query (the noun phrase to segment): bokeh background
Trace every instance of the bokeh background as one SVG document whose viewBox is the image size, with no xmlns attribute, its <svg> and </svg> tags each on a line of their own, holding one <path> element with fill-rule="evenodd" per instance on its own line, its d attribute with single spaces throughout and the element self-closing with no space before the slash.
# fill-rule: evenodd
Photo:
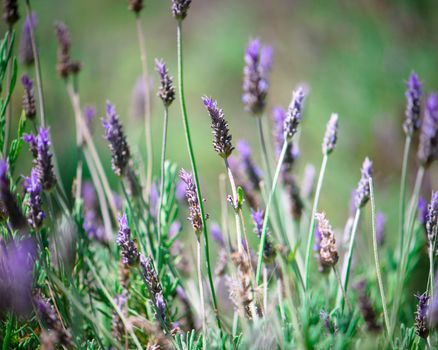
<svg viewBox="0 0 438 350">
<path fill-rule="evenodd" d="M 276 105 L 288 106 L 293 87 L 304 82 L 310 87 L 310 95 L 307 101 L 300 142 L 301 155 L 296 171 L 299 176 L 307 163 L 313 163 L 318 168 L 322 157 L 320 147 L 326 123 L 332 111 L 340 114 L 339 144 L 329 163 L 320 206 L 326 211 L 335 226 L 342 227 L 348 214 L 349 196 L 360 175 L 360 166 L 365 156 L 370 156 L 375 164 L 378 209 L 387 212 L 390 222 L 396 222 L 399 180 L 404 137 L 401 126 L 405 109 L 404 84 L 409 74 L 415 69 L 424 84 L 424 91 L 438 90 L 438 3 L 433 0 L 366 0 L 310 1 L 288 0 L 194 0 L 188 16 L 184 23 L 186 90 L 190 123 L 208 210 L 213 217 L 219 218 L 218 175 L 223 169 L 223 163 L 212 150 L 209 118 L 202 106 L 201 95 L 212 95 L 225 110 L 234 139 L 246 138 L 253 146 L 256 159 L 260 159 L 255 121 L 244 111 L 241 102 L 241 90 L 244 49 L 250 38 L 259 37 L 263 42 L 272 44 L 275 50 L 275 62 L 271 79 L 268 112 Z M 76 164 L 74 118 L 63 81 L 56 74 L 56 43 L 53 24 L 57 20 L 63 20 L 70 29 L 72 40 L 72 56 L 81 60 L 83 67 L 79 81 L 82 103 L 96 105 L 99 119 L 103 115 L 106 98 L 114 102 L 125 125 L 133 151 L 145 154 L 144 146 L 143 121 L 133 114 L 132 93 L 141 70 L 134 16 L 127 8 L 127 0 L 82 0 L 66 1 L 40 0 L 32 2 L 38 17 L 37 36 L 40 50 L 48 118 L 64 182 L 69 187 L 74 176 Z M 157 87 L 153 63 L 155 56 L 167 60 L 171 73 L 176 77 L 176 23 L 170 13 L 170 0 L 145 0 L 146 8 L 141 14 L 146 37 L 150 71 Z M 168 157 L 182 166 L 189 167 L 179 108 L 176 102 L 170 110 Z M 154 92 L 152 112 L 155 174 L 158 174 L 163 109 Z M 110 170 L 110 159 L 100 122 L 96 119 L 94 136 L 114 187 L 117 181 Z M 424 194 L 428 194 L 433 185 L 438 188 L 437 166 L 433 165 L 426 180 Z M 22 86 L 18 86 L 13 102 L 14 119 L 19 118 Z M 411 182 L 416 170 L 414 156 L 411 161 Z"/>
</svg>

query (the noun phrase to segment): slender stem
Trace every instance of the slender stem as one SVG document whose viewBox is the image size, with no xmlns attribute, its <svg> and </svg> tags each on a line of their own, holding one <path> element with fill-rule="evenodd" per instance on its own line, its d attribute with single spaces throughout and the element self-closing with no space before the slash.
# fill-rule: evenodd
<svg viewBox="0 0 438 350">
<path fill-rule="evenodd" d="M 429 256 L 429 270 L 430 288 L 430 292 L 431 300 L 434 300 L 434 260 L 433 262 L 434 255 L 433 244 L 431 240 L 429 240 L 429 250 L 428 248 Z"/>
<path fill-rule="evenodd" d="M 186 140 L 188 151 L 197 191 L 198 200 L 200 208 L 203 228 L 205 255 L 208 276 L 213 302 L 214 311 L 216 318 L 217 324 L 222 336 L 222 328 L 221 321 L 219 316 L 217 299 L 212 274 L 212 270 L 211 266 L 208 239 L 208 235 L 205 217 L 204 203 L 199 184 L 198 172 L 194 155 L 189 126 L 184 91 L 183 58 L 182 21 L 179 19 L 177 29 L 177 45 L 178 67 L 178 83 L 180 99 L 180 104 Z"/>
<path fill-rule="evenodd" d="M 338 271 L 334 265 L 332 268 L 338 283 L 343 296 L 344 300 L 347 305 L 349 311 L 351 312 L 352 309 L 350 304 L 346 293 L 343 287 L 341 279 Z"/>
<path fill-rule="evenodd" d="M 405 142 L 402 169 L 400 188 L 399 211 L 399 216 L 400 222 L 399 220 L 400 243 L 400 259 L 403 255 L 404 250 L 405 222 L 405 201 L 406 193 L 407 171 L 407 167 L 409 159 L 410 148 L 411 142 L 411 137 L 407 135 Z"/>
<path fill-rule="evenodd" d="M 356 208 L 356 213 L 354 219 L 350 241 L 349 248 L 346 259 L 343 265 L 343 286 L 345 293 L 347 293 L 349 277 L 350 272 L 354 246 L 358 225 L 359 220 L 361 211 L 360 212 L 360 208 Z M 337 304 L 338 308 L 342 304 L 342 291 L 340 287 L 338 291 Z"/>
<path fill-rule="evenodd" d="M 4 140 L 3 149 L 3 154 L 6 155 L 7 153 L 8 145 L 10 130 L 12 110 L 12 104 L 10 100 L 6 109 L 5 118 Z M 10 94 L 11 86 L 11 81 L 13 65 L 13 59 L 9 61 L 7 67 L 7 88 L 8 94 Z M 12 51 L 13 56 L 13 45 L 11 45 L 11 38 L 13 34 L 13 28 L 10 26 L 8 30 L 7 38 L 8 42 L 7 44 L 8 48 Z"/>
<path fill-rule="evenodd" d="M 322 186 L 326 168 L 328 159 L 328 155 L 324 154 L 321 167 L 317 185 L 313 205 L 310 220 L 306 253 L 305 268 L 305 289 L 308 290 L 309 276 L 309 270 L 310 256 L 311 252 L 315 226 L 315 217 L 317 210 Z"/>
<path fill-rule="evenodd" d="M 164 111 L 163 134 L 162 139 L 161 162 L 160 185 L 160 189 L 159 206 L 157 216 L 158 235 L 157 258 L 157 269 L 160 270 L 161 266 L 161 250 L 162 228 L 162 215 L 161 215 L 163 203 L 164 189 L 165 164 L 166 148 L 167 140 L 168 118 L 168 108 L 166 105 Z"/>
<path fill-rule="evenodd" d="M 282 164 L 285 156 L 289 141 L 285 140 L 280 154 L 271 189 L 269 195 L 268 200 L 265 211 L 264 217 L 261 237 L 259 246 L 258 261 L 256 275 L 256 284 L 259 285 L 261 276 L 262 264 L 263 258 L 263 254 L 266 240 L 270 209 L 272 200 L 278 181 L 281 169 Z"/>
<path fill-rule="evenodd" d="M 206 343 L 205 339 L 207 334 L 206 321 L 205 304 L 204 306 L 205 301 L 204 296 L 204 290 L 202 280 L 202 269 L 201 265 L 202 257 L 202 253 L 201 236 L 197 241 L 197 269 L 199 288 L 200 295 L 201 313 L 202 323 L 203 337 L 204 335 L 203 344 L 203 348 L 205 349 L 204 343 L 205 345 Z"/>
<path fill-rule="evenodd" d="M 152 140 L 151 129 L 151 115 L 150 96 L 148 80 L 148 73 L 147 56 L 145 44 L 145 37 L 141 22 L 139 13 L 136 18 L 136 26 L 141 59 L 143 75 L 145 93 L 144 100 L 144 117 L 145 137 L 146 141 L 147 161 L 146 188 L 146 193 L 149 198 L 150 192 L 152 179 L 153 157 Z"/>
<path fill-rule="evenodd" d="M 266 266 L 264 266 L 263 269 L 263 307 L 265 315 L 266 313 L 267 307 L 267 303 L 268 285 L 268 277 L 267 279 L 268 272 Z"/>
<path fill-rule="evenodd" d="M 377 277 L 380 292 L 385 324 L 388 333 L 388 337 L 390 337 L 390 326 L 384 289 L 380 268 L 380 264 L 379 259 L 376 232 L 375 205 L 374 192 L 373 181 L 372 177 L 369 178 L 370 196 L 371 205 L 372 221 L 372 235 L 373 245 L 374 259 Z"/>
</svg>

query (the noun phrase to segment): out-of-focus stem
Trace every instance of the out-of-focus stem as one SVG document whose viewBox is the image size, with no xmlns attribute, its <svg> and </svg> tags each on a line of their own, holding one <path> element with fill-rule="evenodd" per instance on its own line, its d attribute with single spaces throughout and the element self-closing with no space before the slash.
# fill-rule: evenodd
<svg viewBox="0 0 438 350">
<path fill-rule="evenodd" d="M 12 105 L 10 100 L 6 109 L 5 118 L 4 140 L 3 149 L 3 154 L 6 155 L 7 153 L 8 145 L 10 130 L 10 122 L 12 111 Z M 13 65 L 13 60 L 9 60 L 7 67 L 7 88 L 8 94 L 11 87 L 11 81 Z M 11 43 L 11 38 L 13 34 L 13 30 L 12 27 L 9 27 L 7 37 L 7 45 L 10 50 L 13 51 L 13 43 Z"/>
<path fill-rule="evenodd" d="M 205 306 L 204 291 L 202 279 L 202 270 L 201 266 L 202 252 L 201 238 L 200 236 L 197 240 L 197 269 L 199 288 L 200 295 L 201 313 L 202 322 L 203 338 L 203 349 L 206 349 L 206 340 L 207 336 L 206 319 Z"/>
<path fill-rule="evenodd" d="M 404 251 L 405 221 L 405 199 L 406 193 L 407 171 L 407 167 L 409 159 L 410 148 L 411 142 L 411 137 L 407 135 L 405 142 L 403 157 L 402 169 L 401 178 L 400 188 L 399 211 L 399 221 L 400 243 L 400 259 L 403 255 Z"/>
</svg>

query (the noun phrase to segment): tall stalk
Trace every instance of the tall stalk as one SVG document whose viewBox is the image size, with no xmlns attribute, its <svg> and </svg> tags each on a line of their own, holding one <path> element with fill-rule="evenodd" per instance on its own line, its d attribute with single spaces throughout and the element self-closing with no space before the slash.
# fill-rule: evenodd
<svg viewBox="0 0 438 350">
<path fill-rule="evenodd" d="M 305 289 L 308 290 L 309 274 L 310 255 L 312 247 L 313 234 L 315 227 L 315 215 L 317 211 L 319 200 L 320 195 L 324 177 L 328 159 L 328 154 L 324 154 L 321 167 L 317 185 L 313 204 L 310 221 L 307 244 L 305 266 Z"/>
<path fill-rule="evenodd" d="M 197 240 L 197 269 L 199 288 L 200 295 L 201 313 L 202 323 L 203 345 L 203 349 L 206 349 L 206 339 L 205 339 L 207 335 L 206 318 L 205 307 L 204 291 L 202 279 L 202 269 L 201 265 L 202 257 L 202 251 L 201 238 L 200 236 Z"/>
<path fill-rule="evenodd" d="M 406 193 L 407 171 L 411 142 L 411 137 L 407 135 L 405 142 L 403 157 L 402 169 L 401 178 L 400 188 L 399 211 L 399 221 L 400 243 L 400 259 L 403 255 L 404 251 L 405 221 L 405 199 Z"/>
<path fill-rule="evenodd" d="M 166 105 L 164 109 L 163 133 L 162 138 L 161 161 L 160 184 L 159 204 L 157 217 L 158 235 L 157 258 L 157 266 L 159 270 L 161 267 L 161 246 L 162 232 L 161 213 L 163 204 L 164 188 L 165 166 L 166 148 L 167 140 L 168 118 L 168 108 Z"/>
<path fill-rule="evenodd" d="M 10 129 L 12 110 L 12 103 L 9 101 L 5 113 L 4 141 L 3 148 L 3 154 L 6 155 L 7 153 Z M 12 37 L 15 34 L 11 25 L 8 30 L 7 37 L 7 45 L 9 49 L 9 55 L 11 58 L 13 54 L 14 44 Z M 8 61 L 7 68 L 7 89 L 9 95 L 11 92 L 11 80 L 13 68 L 13 59 Z"/>
<path fill-rule="evenodd" d="M 376 272 L 380 293 L 382 305 L 384 316 L 385 325 L 388 333 L 388 337 L 390 337 L 390 327 L 388 314 L 386 300 L 382 278 L 380 268 L 380 263 L 379 259 L 376 232 L 375 205 L 374 192 L 373 181 L 372 177 L 369 177 L 370 197 L 371 204 L 372 222 L 372 233 L 373 249 Z"/>
<path fill-rule="evenodd" d="M 144 102 L 144 121 L 146 145 L 147 159 L 146 186 L 146 193 L 148 198 L 150 194 L 152 178 L 153 162 L 153 156 L 151 128 L 151 115 L 150 96 L 148 78 L 149 77 L 148 73 L 147 56 L 145 44 L 145 37 L 143 29 L 141 23 L 141 19 L 139 14 L 137 14 L 136 19 L 136 26 L 139 46 L 142 66 L 144 86 L 145 91 Z"/>
<path fill-rule="evenodd" d="M 186 142 L 197 191 L 197 196 L 201 213 L 201 217 L 203 226 L 204 246 L 208 277 L 212 296 L 214 311 L 216 318 L 217 324 L 222 336 L 222 328 L 221 321 L 219 316 L 217 299 L 212 274 L 212 270 L 211 266 L 209 248 L 207 227 L 206 225 L 204 204 L 199 181 L 198 172 L 194 155 L 186 107 L 184 87 L 183 62 L 183 55 L 182 20 L 178 20 L 177 31 L 177 45 L 178 67 L 178 83 L 180 100 L 180 104 Z"/>
</svg>

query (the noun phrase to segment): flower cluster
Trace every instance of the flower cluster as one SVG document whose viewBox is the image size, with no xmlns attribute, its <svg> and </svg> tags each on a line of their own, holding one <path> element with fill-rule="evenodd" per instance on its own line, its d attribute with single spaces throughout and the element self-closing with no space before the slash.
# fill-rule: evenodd
<svg viewBox="0 0 438 350">
<path fill-rule="evenodd" d="M 334 266 L 338 261 L 339 257 L 336 245 L 336 242 L 332 228 L 329 222 L 326 218 L 325 213 L 317 213 L 315 216 L 318 223 L 318 231 L 320 239 L 318 239 L 318 251 L 317 253 L 321 271 L 326 271 L 330 268 Z"/>
<path fill-rule="evenodd" d="M 139 257 L 139 253 L 136 245 L 131 237 L 131 231 L 128 225 L 127 220 L 126 214 L 119 217 L 119 230 L 116 239 L 116 243 L 120 246 L 121 250 L 122 260 L 123 264 L 130 266 L 134 266 L 138 263 Z"/>
<path fill-rule="evenodd" d="M 264 212 L 263 210 L 255 210 L 251 209 L 251 214 L 254 226 L 254 232 L 260 240 L 262 235 L 263 230 Z M 263 256 L 266 262 L 272 262 L 275 258 L 276 254 L 276 250 L 271 241 L 269 232 L 268 231 L 266 238 L 264 247 Z"/>
<path fill-rule="evenodd" d="M 75 74 L 79 73 L 82 64 L 78 61 L 71 59 L 70 49 L 71 51 L 71 40 L 69 30 L 63 22 L 56 22 L 55 25 L 55 30 L 58 42 L 58 51 L 57 70 L 59 75 L 63 78 L 67 78 L 71 74 Z"/>
<path fill-rule="evenodd" d="M 185 193 L 186 199 L 188 203 L 189 214 L 188 219 L 192 224 L 192 226 L 197 236 L 199 236 L 203 229 L 203 225 L 202 216 L 198 199 L 196 186 L 194 182 L 192 174 L 189 173 L 183 169 L 181 169 L 180 174 L 180 178 L 186 185 Z"/>
<path fill-rule="evenodd" d="M 171 10 L 174 17 L 178 20 L 183 20 L 187 15 L 191 2 L 191 0 L 172 0 L 172 5 Z"/>
<path fill-rule="evenodd" d="M 32 169 L 30 177 L 25 178 L 23 183 L 24 189 L 28 196 L 27 204 L 28 208 L 27 216 L 29 225 L 34 229 L 40 228 L 45 217 L 45 213 L 42 209 L 42 201 L 41 196 L 42 190 L 42 186 L 36 170 L 37 169 Z"/>
<path fill-rule="evenodd" d="M 284 122 L 284 128 L 283 130 L 285 139 L 290 141 L 297 131 L 298 125 L 300 124 L 302 117 L 302 112 L 303 104 L 305 96 L 305 91 L 303 87 L 298 87 L 293 93 L 291 102 L 288 108 Z"/>
<path fill-rule="evenodd" d="M 415 295 L 418 301 L 415 320 L 415 330 L 417 335 L 426 340 L 429 334 L 428 315 L 429 301 L 429 297 L 426 293 L 419 295 Z"/>
<path fill-rule="evenodd" d="M 31 120 L 34 120 L 36 115 L 36 110 L 35 99 L 34 95 L 33 82 L 29 77 L 28 75 L 23 75 L 21 79 L 22 84 L 24 88 L 23 103 L 23 109 L 27 118 Z"/>
<path fill-rule="evenodd" d="M 4 0 L 3 3 L 3 18 L 10 28 L 11 27 L 20 19 L 20 16 L 18 10 L 18 1 L 16 0 Z"/>
<path fill-rule="evenodd" d="M 19 47 L 19 58 L 20 62 L 24 65 L 29 66 L 33 64 L 35 59 L 33 51 L 31 31 L 34 30 L 37 24 L 37 18 L 35 13 L 32 13 L 31 16 L 26 16 L 24 23 L 20 42 Z"/>
<path fill-rule="evenodd" d="M 355 208 L 360 208 L 366 205 L 370 197 L 370 193 L 369 180 L 372 175 L 373 170 L 372 163 L 369 158 L 365 158 L 362 166 L 361 173 L 361 178 L 356 189 L 354 193 L 354 200 Z"/>
<path fill-rule="evenodd" d="M 438 95 L 433 93 L 428 96 L 425 114 L 421 127 L 419 143 L 417 156 L 420 163 L 423 167 L 428 167 L 432 162 L 438 158 Z"/>
<path fill-rule="evenodd" d="M 338 123 L 338 115 L 334 113 L 333 113 L 330 118 L 329 122 L 327 124 L 326 130 L 323 143 L 322 146 L 323 154 L 327 155 L 329 154 L 335 149 L 337 141 Z"/>
<path fill-rule="evenodd" d="M 415 131 L 419 129 L 420 125 L 420 113 L 421 109 L 420 105 L 422 92 L 421 89 L 421 83 L 416 73 L 412 73 L 409 78 L 406 85 L 407 89 L 405 94 L 407 105 L 406 103 L 405 120 L 403 126 L 404 131 L 408 136 L 412 136 Z"/>
<path fill-rule="evenodd" d="M 158 91 L 157 96 L 162 100 L 165 107 L 169 107 L 175 99 L 175 90 L 173 84 L 173 78 L 169 74 L 167 67 L 164 61 L 156 59 L 155 61 L 156 69 L 160 77 L 160 86 Z"/>
<path fill-rule="evenodd" d="M 436 191 L 432 193 L 431 200 L 427 208 L 426 220 L 426 224 L 425 224 L 427 236 L 430 243 L 433 244 L 434 241 L 437 233 L 438 221 L 438 191 Z"/>
</svg>

